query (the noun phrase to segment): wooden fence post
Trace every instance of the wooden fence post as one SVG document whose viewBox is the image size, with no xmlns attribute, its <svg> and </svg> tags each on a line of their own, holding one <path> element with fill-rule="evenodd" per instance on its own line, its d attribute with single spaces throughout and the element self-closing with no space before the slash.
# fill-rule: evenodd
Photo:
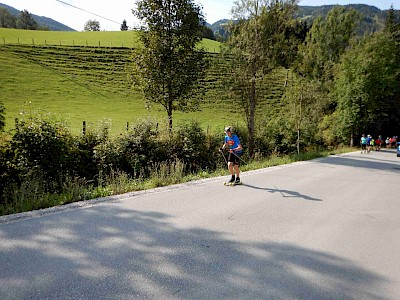
<svg viewBox="0 0 400 300">
<path fill-rule="evenodd" d="M 83 121 L 83 132 L 82 130 L 84 136 L 86 133 L 86 121 Z"/>
</svg>

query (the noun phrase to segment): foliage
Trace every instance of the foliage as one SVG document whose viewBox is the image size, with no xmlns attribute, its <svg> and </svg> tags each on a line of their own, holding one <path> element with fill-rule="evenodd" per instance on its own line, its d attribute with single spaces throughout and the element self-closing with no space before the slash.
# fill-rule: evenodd
<svg viewBox="0 0 400 300">
<path fill-rule="evenodd" d="M 200 169 L 203 170 L 207 169 L 212 170 L 216 169 L 216 164 L 218 160 L 218 154 L 216 150 L 221 144 L 223 139 L 205 133 L 198 122 L 193 121 L 191 122 L 185 122 L 179 125 L 173 138 L 173 142 L 169 156 L 174 157 L 179 161 L 181 161 L 186 167 L 188 172 L 193 172 Z"/>
<path fill-rule="evenodd" d="M 398 72 L 399 70 L 398 49 L 390 34 L 380 33 L 363 39 L 344 55 L 339 67 L 337 78 L 335 84 L 335 91 L 338 102 L 338 113 L 343 134 L 349 136 L 353 134 L 359 136 L 366 131 L 376 133 L 382 129 L 394 131 L 398 126 L 394 120 L 390 122 L 389 116 L 393 114 L 393 111 L 398 111 L 400 107 L 398 100 L 399 87 L 398 83 L 399 77 Z"/>
<path fill-rule="evenodd" d="M 125 172 L 134 178 L 138 178 L 142 176 L 148 176 L 150 168 L 157 160 L 165 160 L 165 156 L 158 155 L 160 146 L 158 145 L 157 138 L 156 123 L 150 120 L 146 120 L 136 124 L 127 132 L 114 140 L 108 139 L 105 140 L 95 148 L 94 156 L 98 167 L 98 172 L 104 176 L 110 174 L 114 171 L 121 171 Z"/>
<path fill-rule="evenodd" d="M 393 33 L 399 30 L 400 24 L 400 17 L 398 18 L 399 20 L 396 20 L 396 17 L 394 9 L 392 4 L 392 6 L 388 11 L 385 21 L 384 31 L 388 33 Z"/>
<path fill-rule="evenodd" d="M 120 28 L 121 31 L 127 31 L 128 29 L 127 23 L 126 20 L 123 20 L 123 21 Z"/>
<path fill-rule="evenodd" d="M 16 28 L 16 24 L 17 18 L 12 15 L 6 8 L 0 7 L 0 27 L 5 28 Z"/>
<path fill-rule="evenodd" d="M 20 14 L 16 21 L 16 24 L 17 28 L 21 29 L 34 30 L 38 29 L 38 25 L 36 21 L 34 19 L 32 15 L 27 10 L 23 10 Z"/>
<path fill-rule="evenodd" d="M 3 28 L 15 28 L 27 30 L 32 30 L 45 29 L 47 28 L 40 28 L 40 27 L 35 19 L 32 14 L 31 14 L 26 10 L 20 11 L 18 15 L 19 16 L 15 16 L 6 8 L 8 7 L 1 7 L 0 5 L 0 27 Z"/>
<path fill-rule="evenodd" d="M 96 130 L 87 130 L 85 135 L 73 136 L 62 121 L 52 116 L 33 113 L 25 116 L 19 122 L 9 140 L 3 140 L 0 146 L 0 212 L 5 203 L 12 203 L 19 210 L 28 210 L 104 195 L 108 195 L 117 191 L 125 192 L 124 188 L 117 185 L 138 180 L 143 180 L 152 176 L 156 186 L 178 182 L 187 174 L 201 170 L 214 171 L 219 164 L 217 148 L 223 142 L 220 137 L 204 132 L 197 122 L 183 123 L 176 132 L 170 133 L 168 128 L 160 129 L 155 122 L 149 119 L 139 122 L 123 135 L 113 138 L 108 136 L 106 122 Z"/>
<path fill-rule="evenodd" d="M 146 23 L 146 27 L 141 30 L 140 37 L 143 47 L 136 48 L 133 53 L 133 70 L 132 74 L 135 84 L 143 93 L 148 103 L 154 103 L 162 105 L 167 112 L 170 129 L 172 129 L 172 113 L 176 110 L 185 111 L 196 110 L 204 95 L 204 90 L 201 81 L 206 75 L 207 62 L 205 58 L 205 51 L 196 49 L 197 44 L 201 41 L 201 32 L 204 22 L 200 7 L 196 5 L 190 0 L 168 0 L 161 1 L 143 0 L 137 2 L 137 9 L 133 12 L 138 19 Z"/>
<path fill-rule="evenodd" d="M 100 31 L 100 22 L 96 20 L 89 20 L 85 23 L 84 27 L 84 31 Z"/>
<path fill-rule="evenodd" d="M 231 75 L 227 80 L 227 84 L 230 94 L 244 110 L 249 134 L 248 137 L 249 153 L 252 157 L 254 148 L 255 124 L 256 106 L 263 94 L 263 83 L 265 75 L 271 72 L 273 69 L 284 61 L 286 62 L 290 61 L 291 49 L 293 40 L 285 35 L 291 30 L 287 30 L 293 25 L 293 20 L 292 15 L 296 6 L 297 1 L 271 1 L 259 0 L 255 1 L 248 1 L 236 2 L 236 6 L 232 9 L 233 17 L 240 21 L 231 25 L 231 34 L 228 40 L 225 54 L 230 57 L 230 71 Z"/>
<path fill-rule="evenodd" d="M 382 30 L 384 24 L 385 16 L 386 11 L 373 6 L 362 4 L 349 4 L 347 5 L 342 5 L 346 10 L 353 9 L 359 13 L 361 17 L 360 22 L 356 28 L 356 33 L 359 38 L 367 34 L 378 32 Z M 324 5 L 320 6 L 299 6 L 299 10 L 295 17 L 303 19 L 311 26 L 317 18 L 325 19 L 327 15 L 336 5 Z M 400 11 L 396 12 L 400 13 Z"/>
<path fill-rule="evenodd" d="M 66 170 L 72 171 L 74 163 L 70 158 L 70 152 L 73 145 L 72 137 L 64 124 L 61 120 L 54 120 L 50 118 L 42 118 L 35 115 L 31 115 L 26 119 L 22 119 L 16 126 L 16 131 L 11 140 L 11 150 L 15 155 L 14 160 L 17 167 L 23 175 L 20 179 L 25 181 L 25 177 L 34 174 L 40 174 L 44 181 L 50 184 L 46 187 L 51 191 L 58 190 Z"/>
<path fill-rule="evenodd" d="M 349 46 L 351 39 L 355 34 L 355 29 L 360 17 L 354 9 L 347 10 L 341 6 L 336 6 L 329 11 L 325 19 L 317 18 L 313 24 L 304 44 L 300 48 L 301 57 L 300 62 L 297 67 L 297 72 L 313 80 L 317 80 L 328 84 L 333 80 L 334 74 L 334 65 L 339 62 L 341 56 Z"/>
<path fill-rule="evenodd" d="M 286 104 L 282 108 L 279 118 L 283 118 L 282 122 L 289 131 L 296 133 L 296 140 L 291 142 L 291 145 L 296 145 L 297 153 L 300 153 L 300 150 L 315 145 L 321 145 L 324 143 L 321 139 L 318 126 L 324 114 L 324 108 L 329 100 L 328 98 L 323 96 L 317 82 L 310 81 L 303 77 L 299 76 L 295 73 L 291 73 L 286 91 L 281 101 Z"/>
<path fill-rule="evenodd" d="M 202 38 L 204 38 L 212 40 L 216 40 L 215 36 L 211 28 L 207 27 L 208 26 L 203 26 L 202 31 L 201 29 L 201 34 Z"/>
</svg>

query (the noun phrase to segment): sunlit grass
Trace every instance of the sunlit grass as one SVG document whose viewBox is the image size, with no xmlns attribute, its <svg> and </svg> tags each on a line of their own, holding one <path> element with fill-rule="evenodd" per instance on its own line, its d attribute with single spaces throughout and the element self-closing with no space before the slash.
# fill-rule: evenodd
<svg viewBox="0 0 400 300">
<path fill-rule="evenodd" d="M 25 30 L 4 28 L 0 28 L 0 44 L 17 44 L 40 45 L 76 46 L 107 47 L 122 47 L 133 48 L 139 43 L 138 36 L 136 31 L 91 31 L 87 32 L 67 31 L 51 31 L 29 30 Z M 220 52 L 220 44 L 219 42 L 207 39 L 204 38 L 200 46 L 204 47 L 209 52 Z"/>
</svg>

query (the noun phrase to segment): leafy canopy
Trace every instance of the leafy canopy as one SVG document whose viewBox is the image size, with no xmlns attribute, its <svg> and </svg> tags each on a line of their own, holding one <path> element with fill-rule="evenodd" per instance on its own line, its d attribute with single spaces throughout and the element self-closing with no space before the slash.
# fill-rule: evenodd
<svg viewBox="0 0 400 300">
<path fill-rule="evenodd" d="M 133 12 L 136 17 L 143 22 L 143 27 L 140 33 L 140 39 L 143 47 L 134 49 L 133 54 L 133 82 L 143 93 L 148 104 L 153 103 L 162 105 L 167 112 L 170 128 L 172 128 L 172 112 L 176 110 L 185 111 L 197 109 L 198 105 L 204 96 L 204 90 L 201 80 L 205 77 L 208 64 L 205 58 L 205 50 L 196 48 L 201 40 L 201 33 L 205 23 L 200 7 L 189 0 L 144 0 L 136 2 L 137 8 Z"/>
</svg>

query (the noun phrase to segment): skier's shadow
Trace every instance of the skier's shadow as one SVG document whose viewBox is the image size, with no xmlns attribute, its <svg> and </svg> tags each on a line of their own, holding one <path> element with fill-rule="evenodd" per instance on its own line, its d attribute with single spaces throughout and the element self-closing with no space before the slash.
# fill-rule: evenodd
<svg viewBox="0 0 400 300">
<path fill-rule="evenodd" d="M 282 189 L 278 189 L 275 185 L 274 188 L 275 189 L 269 188 L 259 187 L 243 183 L 242 185 L 248 187 L 255 189 L 262 190 L 266 191 L 270 193 L 279 193 L 281 194 L 283 198 L 300 198 L 305 200 L 316 201 L 324 201 L 321 199 L 315 198 L 305 195 L 301 194 L 301 193 L 289 190 Z"/>
</svg>

